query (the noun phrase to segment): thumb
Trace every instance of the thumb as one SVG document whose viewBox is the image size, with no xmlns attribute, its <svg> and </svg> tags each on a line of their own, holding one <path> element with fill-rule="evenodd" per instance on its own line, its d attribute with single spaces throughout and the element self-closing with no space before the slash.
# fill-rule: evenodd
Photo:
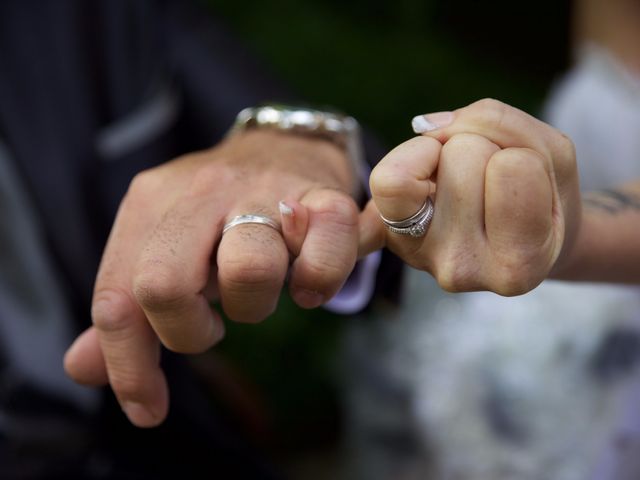
<svg viewBox="0 0 640 480">
<path fill-rule="evenodd" d="M 369 200 L 364 210 L 359 215 L 359 234 L 358 259 L 386 246 L 386 230 L 381 220 L 376 206 L 373 200 Z"/>
<path fill-rule="evenodd" d="M 73 380 L 80 384 L 88 386 L 102 386 L 107 384 L 108 380 L 106 366 L 96 333 L 96 329 L 92 326 L 83 332 L 74 342 L 65 354 L 64 361 L 64 366 L 67 373 Z"/>
</svg>

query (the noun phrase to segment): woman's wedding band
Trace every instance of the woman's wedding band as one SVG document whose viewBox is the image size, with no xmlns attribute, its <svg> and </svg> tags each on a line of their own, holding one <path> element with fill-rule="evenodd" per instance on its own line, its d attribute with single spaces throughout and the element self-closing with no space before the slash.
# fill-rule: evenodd
<svg viewBox="0 0 640 480">
<path fill-rule="evenodd" d="M 417 212 L 408 218 L 398 221 L 390 220 L 381 215 L 380 216 L 387 229 L 391 232 L 400 235 L 408 235 L 414 237 L 421 237 L 425 235 L 433 217 L 434 209 L 433 202 L 429 196 L 425 201 L 425 202 Z"/>
</svg>

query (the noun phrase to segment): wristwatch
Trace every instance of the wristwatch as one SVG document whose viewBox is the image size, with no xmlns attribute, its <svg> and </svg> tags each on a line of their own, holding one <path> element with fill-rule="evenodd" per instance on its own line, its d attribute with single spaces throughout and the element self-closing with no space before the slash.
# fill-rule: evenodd
<svg viewBox="0 0 640 480">
<path fill-rule="evenodd" d="M 264 128 L 294 133 L 327 139 L 345 151 L 349 159 L 354 179 L 352 194 L 358 195 L 368 190 L 368 179 L 369 167 L 364 158 L 364 154 L 359 123 L 353 117 L 334 112 L 276 104 L 270 104 L 261 106 L 246 108 L 239 112 L 229 134 L 253 128 Z"/>
</svg>

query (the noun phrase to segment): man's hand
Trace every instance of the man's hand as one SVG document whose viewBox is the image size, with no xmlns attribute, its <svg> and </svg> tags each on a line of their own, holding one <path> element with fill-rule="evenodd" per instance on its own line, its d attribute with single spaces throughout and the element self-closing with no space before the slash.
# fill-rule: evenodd
<svg viewBox="0 0 640 480">
<path fill-rule="evenodd" d="M 290 253 L 281 235 L 268 226 L 251 224 L 238 226 L 221 235 L 223 225 L 236 215 L 261 214 L 279 221 L 278 202 L 285 198 L 301 203 L 308 210 L 307 233 L 290 268 L 289 287 L 293 298 L 300 307 L 315 308 L 332 297 L 340 288 L 355 264 L 357 252 L 357 206 L 347 192 L 354 181 L 344 152 L 327 141 L 273 131 L 252 130 L 233 136 L 212 150 L 192 154 L 137 175 L 122 202 L 106 247 L 95 285 L 92 312 L 93 326 L 78 338 L 65 357 L 65 367 L 70 376 L 80 383 L 92 385 L 110 384 L 128 418 L 137 426 L 150 427 L 162 423 L 168 411 L 168 392 L 165 377 L 159 365 L 161 343 L 174 352 L 195 353 L 208 349 L 224 336 L 224 325 L 219 315 L 210 308 L 210 301 L 220 299 L 227 317 L 240 322 L 259 322 L 274 311 L 290 264 Z"/>
<path fill-rule="evenodd" d="M 451 291 L 489 290 L 504 295 L 516 295 L 529 291 L 541 282 L 572 247 L 580 224 L 581 210 L 575 152 L 571 141 L 556 130 L 519 110 L 494 100 L 482 100 L 464 108 L 427 117 L 425 133 L 402 144 L 387 155 L 372 172 L 370 181 L 373 199 L 361 217 L 361 254 L 386 245 L 413 267 L 430 272 L 444 289 Z M 430 194 L 435 197 L 434 216 L 426 236 L 417 238 L 387 232 L 377 212 L 392 220 L 407 218 L 417 211 Z"/>
</svg>

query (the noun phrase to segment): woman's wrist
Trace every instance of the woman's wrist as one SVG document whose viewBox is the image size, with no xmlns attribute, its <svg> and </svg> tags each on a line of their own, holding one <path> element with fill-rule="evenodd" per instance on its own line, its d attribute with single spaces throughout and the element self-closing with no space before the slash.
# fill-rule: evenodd
<svg viewBox="0 0 640 480">
<path fill-rule="evenodd" d="M 583 213 L 575 240 L 560 258 L 550 274 L 551 279 L 633 283 L 640 281 L 640 252 L 637 247 L 640 243 L 640 194 L 637 184 L 627 188 L 586 193 L 583 197 Z"/>
</svg>

